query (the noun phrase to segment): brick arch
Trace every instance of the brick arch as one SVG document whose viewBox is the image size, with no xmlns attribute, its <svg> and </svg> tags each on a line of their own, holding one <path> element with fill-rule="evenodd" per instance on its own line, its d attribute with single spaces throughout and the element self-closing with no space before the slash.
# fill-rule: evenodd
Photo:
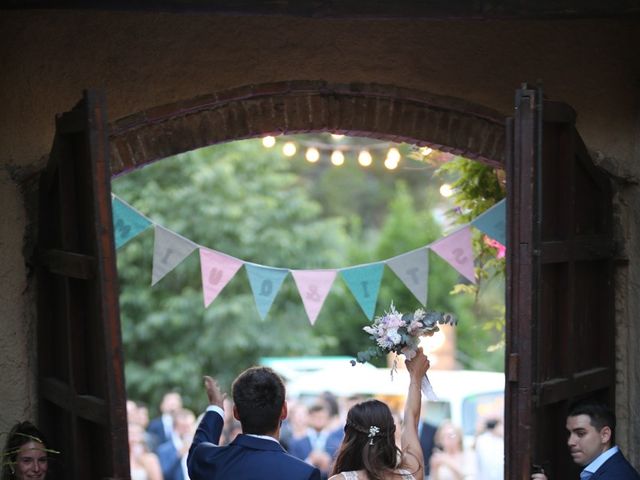
<svg viewBox="0 0 640 480">
<path fill-rule="evenodd" d="M 116 176 L 166 157 L 214 144 L 272 134 L 289 134 L 327 131 L 432 147 L 476 159 L 494 166 L 501 166 L 504 160 L 505 118 L 498 112 L 454 98 L 434 95 L 425 92 L 385 85 L 371 84 L 334 84 L 321 81 L 291 81 L 240 87 L 153 108 L 115 121 L 110 127 L 112 175 Z"/>
</svg>

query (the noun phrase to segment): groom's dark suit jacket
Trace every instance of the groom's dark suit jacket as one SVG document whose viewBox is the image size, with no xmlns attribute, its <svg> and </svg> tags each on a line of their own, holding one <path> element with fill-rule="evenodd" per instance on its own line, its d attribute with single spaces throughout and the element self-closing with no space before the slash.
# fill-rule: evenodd
<svg viewBox="0 0 640 480">
<path fill-rule="evenodd" d="M 625 458 L 622 453 L 619 451 L 604 463 L 598 469 L 590 479 L 591 480 L 640 480 L 640 475 Z"/>
<path fill-rule="evenodd" d="M 223 419 L 217 412 L 207 412 L 199 425 L 190 450 L 187 462 L 190 480 L 320 480 L 320 474 L 319 470 L 287 453 L 279 443 L 267 439 L 263 439 L 241 434 L 227 446 L 217 446 L 223 427 Z"/>
</svg>

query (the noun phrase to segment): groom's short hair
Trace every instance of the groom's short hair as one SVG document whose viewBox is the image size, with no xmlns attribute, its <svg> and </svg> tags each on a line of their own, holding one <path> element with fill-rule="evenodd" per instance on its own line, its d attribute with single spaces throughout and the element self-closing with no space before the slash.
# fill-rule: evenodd
<svg viewBox="0 0 640 480">
<path fill-rule="evenodd" d="M 278 374 L 268 367 L 251 367 L 239 375 L 233 383 L 232 388 L 233 399 L 244 434 L 264 434 L 271 433 L 277 429 L 280 421 L 280 417 L 286 394 L 285 386 Z"/>
</svg>

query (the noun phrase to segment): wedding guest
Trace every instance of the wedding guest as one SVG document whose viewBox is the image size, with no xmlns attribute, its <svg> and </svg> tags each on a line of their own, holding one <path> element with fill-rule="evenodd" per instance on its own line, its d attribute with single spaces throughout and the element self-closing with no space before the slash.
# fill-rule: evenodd
<svg viewBox="0 0 640 480">
<path fill-rule="evenodd" d="M 187 469 L 187 457 L 193 438 L 195 431 L 195 416 L 193 412 L 187 409 L 179 409 L 173 413 L 173 427 L 172 438 L 168 441 L 158 446 L 156 453 L 157 453 L 160 463 L 164 480 L 189 480 Z"/>
<path fill-rule="evenodd" d="M 25 480 L 30 479 L 43 480 L 47 477 L 49 466 L 48 449 L 47 451 L 46 442 L 41 432 L 31 422 L 25 421 L 16 424 L 10 431 L 3 451 L 1 480 Z"/>
<path fill-rule="evenodd" d="M 308 409 L 306 405 L 299 401 L 294 401 L 292 402 L 288 402 L 288 415 L 282 424 L 280 438 L 280 442 L 288 452 L 292 442 L 305 436 L 307 432 L 308 418 Z"/>
<path fill-rule="evenodd" d="M 410 376 L 410 383 L 404 411 L 401 438 L 401 449 L 397 447 L 395 440 L 395 425 L 392 413 L 386 404 L 378 400 L 369 400 L 357 404 L 349 410 L 344 429 L 345 436 L 338 452 L 330 480 L 422 480 L 424 476 L 424 461 L 418 433 L 418 423 L 420 418 L 421 400 L 421 381 L 429 367 L 429 360 L 419 348 L 416 357 L 405 362 Z"/>
<path fill-rule="evenodd" d="M 437 430 L 437 426 L 434 425 L 423 419 L 419 424 L 419 436 L 422 449 L 425 466 L 425 477 L 429 477 L 430 473 L 430 461 L 435 445 L 435 434 Z"/>
<path fill-rule="evenodd" d="M 501 419 L 487 419 L 485 423 L 484 431 L 477 436 L 475 443 L 475 452 L 477 468 L 476 473 L 476 480 L 504 480 L 504 446 L 503 425 Z"/>
<path fill-rule="evenodd" d="M 319 470 L 294 457 L 286 452 L 278 442 L 281 422 L 287 417 L 286 391 L 283 381 L 273 370 L 267 367 L 252 367 L 239 375 L 232 385 L 233 407 L 234 417 L 241 422 L 242 432 L 228 446 L 219 446 L 219 441 L 224 422 L 223 400 L 224 396 L 213 378 L 205 376 L 205 385 L 209 406 L 196 432 L 188 458 L 189 475 L 191 480 L 219 480 L 259 478 L 263 480 L 320 480 Z"/>
<path fill-rule="evenodd" d="M 153 451 L 161 444 L 166 442 L 172 438 L 173 434 L 173 413 L 182 408 L 182 396 L 176 391 L 166 392 L 160 406 L 161 415 L 151 420 L 148 425 L 147 430 L 151 437 L 151 442 L 150 446 Z"/>
<path fill-rule="evenodd" d="M 435 435 L 435 448 L 432 454 L 430 462 L 430 480 L 461 480 L 467 478 L 473 478 L 475 471 L 475 465 L 474 458 L 464 450 L 462 432 L 460 428 L 449 421 L 444 421 L 438 428 Z"/>
<path fill-rule="evenodd" d="M 330 411 L 324 403 L 316 403 L 309 408 L 308 413 L 308 427 L 305 436 L 291 442 L 289 448 L 289 453 L 300 459 L 318 468 L 321 472 L 322 478 L 327 479 L 332 462 L 332 454 L 327 449 L 327 440 L 332 432 L 330 428 Z"/>
<path fill-rule="evenodd" d="M 149 433 L 147 429 L 149 422 L 148 408 L 144 403 L 128 399 L 126 403 L 127 411 L 127 420 L 128 424 L 135 424 L 143 428 L 144 443 L 149 451 L 154 450 L 153 446 L 156 444 L 156 437 Z"/>
<path fill-rule="evenodd" d="M 571 406 L 566 421 L 566 427 L 569 436 L 567 442 L 573 461 L 580 466 L 584 467 L 580 475 L 580 479 L 603 480 L 640 480 L 640 475 L 626 459 L 615 442 L 616 415 L 606 404 L 593 400 L 584 400 Z M 534 473 L 531 478 L 535 480 L 547 480 L 547 476 L 543 473 Z"/>
<path fill-rule="evenodd" d="M 130 463 L 131 480 L 163 480 L 163 477 L 159 460 L 156 454 L 150 452 L 144 436 L 145 432 L 142 426 L 136 423 L 129 423 L 128 428 Z"/>
</svg>

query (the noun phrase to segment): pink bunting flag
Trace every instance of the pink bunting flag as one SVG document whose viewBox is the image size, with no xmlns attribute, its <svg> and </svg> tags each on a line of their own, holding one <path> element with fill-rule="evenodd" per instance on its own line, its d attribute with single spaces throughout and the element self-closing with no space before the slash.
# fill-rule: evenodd
<svg viewBox="0 0 640 480">
<path fill-rule="evenodd" d="M 429 248 L 435 252 L 471 282 L 476 283 L 474 268 L 474 261 L 471 238 L 471 231 L 469 225 L 433 243 Z"/>
<path fill-rule="evenodd" d="M 300 294 L 308 317 L 311 324 L 314 325 L 318 315 L 330 290 L 337 274 L 337 270 L 290 270 Z"/>
<path fill-rule="evenodd" d="M 200 248 L 199 252 L 200 254 L 202 282 L 205 308 L 211 304 L 244 263 L 240 260 L 222 253 L 204 248 Z"/>
</svg>

